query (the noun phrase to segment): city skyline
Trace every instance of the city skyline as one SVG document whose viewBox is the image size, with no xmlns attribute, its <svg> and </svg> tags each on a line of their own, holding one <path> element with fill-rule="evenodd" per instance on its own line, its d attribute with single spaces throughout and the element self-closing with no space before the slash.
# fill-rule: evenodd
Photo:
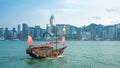
<svg viewBox="0 0 120 68">
<path fill-rule="evenodd" d="M 50 20 L 51 20 L 49 24 L 50 25 L 49 27 L 47 23 L 46 28 L 47 29 L 40 28 L 40 26 L 39 25 L 29 26 L 26 24 L 22 24 L 22 26 L 20 26 L 20 24 L 16 27 L 18 27 L 17 29 L 13 27 L 13 29 L 11 30 L 8 28 L 0 28 L 0 40 L 26 40 L 28 35 L 29 35 L 35 40 L 50 40 L 54 39 L 55 31 L 55 27 L 59 28 L 58 29 L 57 33 L 58 32 L 59 39 L 61 39 L 63 34 L 63 29 L 64 27 L 66 31 L 66 35 L 65 36 L 67 40 L 84 40 L 82 41 L 86 40 L 90 41 L 91 40 L 95 40 L 93 41 L 97 40 L 101 41 L 105 40 L 109 41 L 110 39 L 111 41 L 120 40 L 120 24 L 109 25 L 103 26 L 105 25 L 97 24 L 93 23 L 88 25 L 89 26 L 77 27 L 72 25 L 64 24 L 58 24 L 52 25 L 56 22 L 54 22 L 55 18 L 52 16 L 51 15 Z M 19 29 L 22 28 L 22 30 Z"/>
<path fill-rule="evenodd" d="M 89 0 L 91 1 L 85 0 L 57 0 L 59 1 L 53 0 L 48 1 L 38 0 L 22 0 L 18 1 L 10 0 L 0 0 L 0 27 L 9 27 L 7 28 L 15 27 L 19 24 L 21 24 L 25 23 L 29 25 L 30 26 L 36 25 L 40 25 L 41 28 L 46 28 L 46 24 L 50 23 L 49 22 L 49 18 L 51 15 L 52 14 L 55 16 L 56 24 L 68 24 L 73 25 L 79 27 L 83 26 L 84 25 L 90 25 L 88 24 L 93 23 L 107 25 L 112 25 L 118 23 L 120 23 L 120 19 L 119 21 L 120 15 L 119 0 L 105 0 L 107 1 L 101 0 Z"/>
</svg>

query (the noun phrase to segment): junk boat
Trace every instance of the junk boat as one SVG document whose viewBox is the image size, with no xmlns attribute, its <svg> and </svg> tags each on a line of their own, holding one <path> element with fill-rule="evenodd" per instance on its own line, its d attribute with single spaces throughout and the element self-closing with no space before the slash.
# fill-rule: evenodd
<svg viewBox="0 0 120 68">
<path fill-rule="evenodd" d="M 29 46 L 26 51 L 26 53 L 30 55 L 31 57 L 36 58 L 42 59 L 43 58 L 56 58 L 62 55 L 64 51 L 67 46 L 65 46 L 66 42 L 64 35 L 63 34 L 61 45 L 64 47 L 60 48 L 57 48 L 57 44 L 60 42 L 57 41 L 57 37 L 55 42 L 51 42 L 44 44 L 36 45 L 34 46 L 32 45 L 33 41 L 31 36 L 29 34 L 28 36 L 28 46 Z M 55 44 L 56 44 L 56 48 L 52 46 Z"/>
</svg>

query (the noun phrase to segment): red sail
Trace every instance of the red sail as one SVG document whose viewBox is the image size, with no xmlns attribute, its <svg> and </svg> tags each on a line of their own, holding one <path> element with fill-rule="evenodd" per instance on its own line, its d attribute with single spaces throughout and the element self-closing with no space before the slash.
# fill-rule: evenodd
<svg viewBox="0 0 120 68">
<path fill-rule="evenodd" d="M 65 45 L 66 43 L 65 37 L 63 35 L 62 41 L 62 45 Z"/>
<path fill-rule="evenodd" d="M 28 46 L 31 46 L 33 42 L 32 37 L 28 35 L 28 39 L 27 43 L 28 41 Z"/>
</svg>

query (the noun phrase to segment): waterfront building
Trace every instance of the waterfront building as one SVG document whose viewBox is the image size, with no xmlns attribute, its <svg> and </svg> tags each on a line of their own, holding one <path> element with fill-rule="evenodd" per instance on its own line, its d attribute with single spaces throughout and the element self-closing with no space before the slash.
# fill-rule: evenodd
<svg viewBox="0 0 120 68">
<path fill-rule="evenodd" d="M 86 32 L 84 31 L 81 32 L 81 38 L 82 36 L 81 40 L 87 40 Z"/>
<path fill-rule="evenodd" d="M 13 38 L 13 30 L 9 30 L 9 39 L 12 40 Z"/>
<path fill-rule="evenodd" d="M 0 28 L 0 37 L 3 37 L 4 35 L 4 28 Z"/>
<path fill-rule="evenodd" d="M 47 24 L 46 26 L 46 30 L 44 34 L 43 33 L 44 37 L 48 37 L 49 40 L 50 38 L 49 36 L 51 36 L 51 39 L 53 38 L 53 40 L 56 33 L 56 27 L 55 16 L 54 18 L 53 13 L 50 17 L 50 24 Z"/>
<path fill-rule="evenodd" d="M 49 24 L 46 25 L 46 30 L 48 33 L 52 33 L 51 25 Z"/>
<path fill-rule="evenodd" d="M 0 28 L 0 40 L 4 40 L 4 28 Z"/>
<path fill-rule="evenodd" d="M 81 33 L 81 38 L 82 36 L 81 40 L 91 40 L 91 32 L 87 32 L 83 31 Z"/>
<path fill-rule="evenodd" d="M 96 32 L 95 31 L 91 31 L 91 40 L 96 40 Z"/>
<path fill-rule="evenodd" d="M 58 31 L 57 32 L 60 40 L 61 38 L 62 40 L 63 32 L 63 27 L 66 25 L 64 24 L 56 24 L 57 28 Z"/>
<path fill-rule="evenodd" d="M 114 40 L 115 32 L 115 28 L 109 28 L 108 33 L 108 40 Z"/>
<path fill-rule="evenodd" d="M 116 40 L 120 40 L 120 24 L 116 24 Z"/>
<path fill-rule="evenodd" d="M 82 30 L 82 28 L 78 28 L 77 30 L 78 34 L 77 34 L 78 36 L 78 40 L 81 40 L 82 38 L 81 34 Z"/>
<path fill-rule="evenodd" d="M 63 29 L 65 26 L 66 31 L 66 35 L 65 36 L 67 40 L 71 40 L 72 38 L 72 26 L 68 24 L 56 24 L 56 25 L 58 29 L 58 32 L 57 30 L 60 40 L 62 38 L 63 34 Z"/>
<path fill-rule="evenodd" d="M 19 40 L 21 37 L 21 29 L 20 31 L 21 28 L 19 23 L 18 26 L 17 35 Z"/>
<path fill-rule="evenodd" d="M 35 39 L 38 40 L 41 38 L 41 29 L 39 25 L 35 26 L 35 32 L 34 30 L 35 35 Z"/>
<path fill-rule="evenodd" d="M 28 35 L 30 35 L 34 40 L 35 38 L 35 28 L 33 27 L 29 27 L 28 30 Z"/>
<path fill-rule="evenodd" d="M 19 34 L 21 30 L 20 31 L 21 27 L 20 29 L 20 24 L 18 24 L 18 29 L 17 33 Z"/>
<path fill-rule="evenodd" d="M 13 28 L 12 33 L 12 39 L 17 39 L 17 32 L 15 28 Z"/>
<path fill-rule="evenodd" d="M 53 13 L 50 18 L 50 23 L 51 33 L 55 34 L 56 32 L 55 33 L 56 29 L 55 31 L 56 27 L 56 23 L 55 18 L 53 15 Z"/>
<path fill-rule="evenodd" d="M 27 24 L 23 24 L 23 38 L 26 39 L 27 39 L 28 33 L 28 28 Z"/>
<path fill-rule="evenodd" d="M 67 40 L 72 40 L 72 26 L 70 24 L 66 24 L 65 27 L 66 31 L 66 35 L 65 36 Z"/>
<path fill-rule="evenodd" d="M 24 38 L 23 31 L 20 31 L 20 33 L 18 37 L 18 39 L 24 40 Z"/>
<path fill-rule="evenodd" d="M 108 36 L 107 37 L 108 33 L 107 35 L 107 30 L 103 30 L 103 35 L 102 40 L 107 40 Z"/>
<path fill-rule="evenodd" d="M 10 39 L 9 36 L 9 32 L 8 28 L 5 28 L 4 38 L 6 39 Z"/>
<path fill-rule="evenodd" d="M 76 39 L 77 38 L 76 35 L 77 37 L 77 32 L 74 27 L 73 29 L 72 27 L 72 39 Z"/>
</svg>

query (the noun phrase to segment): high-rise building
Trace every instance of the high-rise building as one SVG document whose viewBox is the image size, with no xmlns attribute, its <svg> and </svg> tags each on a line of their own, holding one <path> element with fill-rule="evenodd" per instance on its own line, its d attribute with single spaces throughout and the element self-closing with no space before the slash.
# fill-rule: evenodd
<svg viewBox="0 0 120 68">
<path fill-rule="evenodd" d="M 28 28 L 27 24 L 23 24 L 23 38 L 26 39 L 27 39 L 28 33 Z"/>
<path fill-rule="evenodd" d="M 65 34 L 66 38 L 67 39 L 71 40 L 72 38 L 72 33 L 73 35 L 72 29 L 75 28 L 71 25 L 67 24 L 65 25 L 66 31 L 66 36 Z"/>
<path fill-rule="evenodd" d="M 1 40 L 4 39 L 4 28 L 0 28 L 0 38 Z"/>
<path fill-rule="evenodd" d="M 59 37 L 60 35 L 60 39 L 63 35 L 63 29 L 65 26 L 66 32 L 66 36 L 65 34 L 66 39 L 70 39 L 68 40 L 72 39 L 72 28 L 74 27 L 68 24 L 58 24 L 56 25 L 58 29 L 58 32 L 57 30 Z"/>
<path fill-rule="evenodd" d="M 19 40 L 21 37 L 21 29 L 20 31 L 21 27 L 20 29 L 20 24 L 18 24 L 18 28 L 17 35 Z"/>
<path fill-rule="evenodd" d="M 120 24 L 117 24 L 116 27 L 116 40 L 120 40 Z"/>
<path fill-rule="evenodd" d="M 107 30 L 103 30 L 103 40 L 107 40 L 108 36 L 107 35 Z"/>
<path fill-rule="evenodd" d="M 35 36 L 35 31 L 34 27 L 29 27 L 28 32 L 28 33 L 34 40 Z"/>
<path fill-rule="evenodd" d="M 52 25 L 48 24 L 46 26 L 46 31 L 49 33 L 53 32 L 52 31 L 51 26 Z"/>
<path fill-rule="evenodd" d="M 0 37 L 3 37 L 4 35 L 4 28 L 0 28 Z"/>
<path fill-rule="evenodd" d="M 46 32 L 44 33 L 44 36 L 46 36 L 46 39 L 48 37 L 50 39 L 50 37 L 49 36 L 51 36 L 51 39 L 54 39 L 54 36 L 55 36 L 57 30 L 57 27 L 56 27 L 55 17 L 53 16 L 53 14 L 50 16 L 50 23 L 46 25 Z M 46 36 L 46 35 L 49 35 L 49 36 Z"/>
<path fill-rule="evenodd" d="M 17 32 L 15 28 L 13 28 L 12 33 L 12 39 L 17 39 Z"/>
<path fill-rule="evenodd" d="M 8 28 L 5 28 L 4 38 L 7 39 L 9 39 L 9 32 Z"/>
<path fill-rule="evenodd" d="M 72 31 L 72 39 L 77 39 L 77 32 L 73 26 Z"/>
<path fill-rule="evenodd" d="M 42 34 L 40 26 L 38 25 L 36 26 L 35 27 L 35 32 L 34 30 L 35 34 L 35 39 L 39 40 L 41 37 L 41 32 Z"/>
<path fill-rule="evenodd" d="M 91 40 L 91 32 L 81 31 L 81 40 Z"/>
<path fill-rule="evenodd" d="M 56 25 L 58 30 L 57 32 L 58 32 L 59 39 L 62 39 L 63 33 L 63 28 L 65 24 L 58 24 Z"/>
<path fill-rule="evenodd" d="M 18 35 L 20 32 L 20 24 L 18 24 Z"/>
<path fill-rule="evenodd" d="M 56 26 L 55 17 L 54 18 L 53 13 L 50 18 L 50 25 L 52 26 Z"/>
<path fill-rule="evenodd" d="M 109 28 L 108 33 L 108 40 L 114 40 L 115 33 L 115 29 L 113 28 Z"/>
<path fill-rule="evenodd" d="M 55 17 L 54 18 L 53 13 L 50 18 L 50 25 L 51 33 L 53 33 L 54 34 L 56 30 L 56 26 Z"/>
</svg>

